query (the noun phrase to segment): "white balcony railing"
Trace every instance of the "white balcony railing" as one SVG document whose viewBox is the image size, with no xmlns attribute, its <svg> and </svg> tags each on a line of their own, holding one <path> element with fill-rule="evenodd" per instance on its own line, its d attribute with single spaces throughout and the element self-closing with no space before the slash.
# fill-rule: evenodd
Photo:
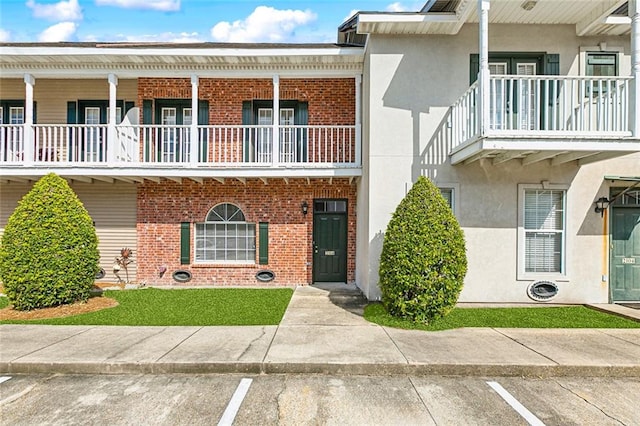
<svg viewBox="0 0 640 426">
<path fill-rule="evenodd" d="M 117 125 L 113 134 L 113 141 L 109 140 L 110 131 L 107 125 L 79 125 L 35 124 L 33 128 L 33 159 L 26 158 L 25 133 L 29 128 L 23 125 L 0 126 L 0 163 L 28 163 L 67 166 L 99 164 L 114 165 L 123 164 L 150 165 L 175 164 L 217 167 L 241 166 L 356 167 L 360 167 L 358 131 L 356 125 L 332 126 L 278 126 L 278 139 L 274 138 L 274 126 L 221 126 L 215 125 L 197 126 L 197 143 L 192 143 L 192 126 L 132 125 Z M 274 151 L 274 139 L 279 141 Z"/>
<path fill-rule="evenodd" d="M 474 83 L 452 107 L 450 116 L 452 140 L 453 147 L 479 136 L 503 135 L 552 137 L 563 136 L 623 136 L 630 135 L 629 118 L 629 89 L 630 77 L 579 77 L 492 75 L 488 89 L 489 97 L 488 128 L 480 135 L 479 98 L 478 82 Z"/>
</svg>

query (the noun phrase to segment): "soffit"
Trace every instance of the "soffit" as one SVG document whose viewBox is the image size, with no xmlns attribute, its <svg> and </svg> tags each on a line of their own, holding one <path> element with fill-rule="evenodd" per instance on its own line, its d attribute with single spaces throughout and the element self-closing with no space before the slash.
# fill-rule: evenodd
<svg viewBox="0 0 640 426">
<path fill-rule="evenodd" d="M 0 71 L 4 77 L 20 76 L 26 73 L 36 73 L 40 76 L 60 72 L 77 79 L 78 73 L 86 72 L 87 77 L 107 73 L 115 73 L 121 76 L 140 76 L 160 74 L 168 72 L 196 73 L 200 75 L 219 72 L 256 73 L 267 73 L 344 72 L 361 73 L 363 61 L 363 47 L 344 47 L 336 45 L 313 45 L 301 47 L 296 45 L 279 45 L 275 47 L 237 47 L 216 45 L 212 48 L 199 45 L 174 47 L 139 44 L 134 45 L 66 43 L 62 45 L 50 44 L 10 44 L 0 45 Z"/>
</svg>

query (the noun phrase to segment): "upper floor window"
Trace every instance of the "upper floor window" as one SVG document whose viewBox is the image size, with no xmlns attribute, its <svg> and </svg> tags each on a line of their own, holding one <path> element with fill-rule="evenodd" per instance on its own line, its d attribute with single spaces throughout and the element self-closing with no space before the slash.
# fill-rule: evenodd
<svg viewBox="0 0 640 426">
<path fill-rule="evenodd" d="M 618 69 L 617 62 L 618 54 L 610 52 L 586 52 L 586 66 L 585 70 L 587 76 L 601 76 L 603 77 L 618 76 Z"/>
<path fill-rule="evenodd" d="M 24 124 L 24 107 L 10 107 L 9 120 L 9 124 Z"/>
<path fill-rule="evenodd" d="M 210 210 L 204 222 L 195 224 L 195 260 L 200 263 L 213 262 L 246 263 L 254 263 L 256 256 L 256 230 L 255 223 L 248 223 L 242 210 L 229 202 L 217 205 Z"/>
</svg>

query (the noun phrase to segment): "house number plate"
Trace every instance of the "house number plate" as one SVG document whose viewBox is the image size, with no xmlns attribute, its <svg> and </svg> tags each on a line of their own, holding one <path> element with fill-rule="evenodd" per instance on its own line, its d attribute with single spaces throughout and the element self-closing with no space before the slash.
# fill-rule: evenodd
<svg viewBox="0 0 640 426">
<path fill-rule="evenodd" d="M 623 258 L 622 261 L 623 264 L 634 264 L 636 263 L 636 259 L 634 258 Z"/>
<path fill-rule="evenodd" d="M 335 255 L 335 251 L 333 250 L 326 250 L 324 254 L 326 255 L 324 256 L 333 256 Z"/>
</svg>

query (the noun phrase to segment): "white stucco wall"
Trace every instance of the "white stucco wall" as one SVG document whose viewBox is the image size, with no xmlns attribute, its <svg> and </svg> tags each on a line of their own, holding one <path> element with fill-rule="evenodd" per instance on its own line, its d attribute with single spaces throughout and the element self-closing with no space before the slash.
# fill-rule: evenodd
<svg viewBox="0 0 640 426">
<path fill-rule="evenodd" d="M 549 160 L 525 166 L 517 159 L 496 165 L 484 159 L 467 165 L 451 166 L 448 156 L 450 148 L 445 141 L 435 138 L 449 107 L 469 86 L 469 54 L 478 52 L 477 25 L 467 25 L 456 36 L 370 36 L 366 54 L 364 95 L 365 99 L 364 148 L 365 168 L 359 187 L 357 281 L 367 297 L 377 299 L 381 295 L 377 286 L 378 261 L 386 226 L 395 208 L 419 175 L 426 175 L 437 183 L 457 184 L 459 201 L 454 211 L 464 230 L 467 242 L 469 269 L 460 301 L 530 302 L 525 289 L 534 279 L 518 276 L 518 184 L 539 184 L 543 181 L 567 187 L 566 275 L 554 278 L 560 288 L 555 302 L 579 303 L 608 301 L 607 269 L 602 217 L 593 211 L 593 201 L 602 195 L 608 195 L 610 182 L 603 182 L 603 175 L 640 175 L 640 154 L 579 167 L 575 162 L 553 167 Z M 629 73 L 629 37 L 577 38 L 574 26 L 556 26 L 492 25 L 489 30 L 489 52 L 535 52 L 560 53 L 560 75 L 579 75 L 581 68 L 581 47 L 605 45 L 622 49 L 621 75 Z"/>
</svg>

